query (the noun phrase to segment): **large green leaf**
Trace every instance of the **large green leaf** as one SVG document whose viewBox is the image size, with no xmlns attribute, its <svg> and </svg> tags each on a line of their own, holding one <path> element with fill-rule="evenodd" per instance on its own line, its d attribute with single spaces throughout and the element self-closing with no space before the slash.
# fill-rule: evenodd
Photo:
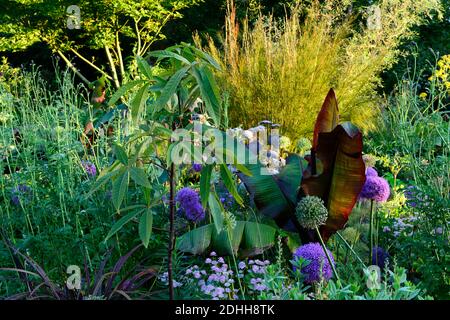
<svg viewBox="0 0 450 320">
<path fill-rule="evenodd" d="M 243 201 L 237 190 L 235 181 L 234 180 L 232 174 L 228 168 L 226 164 L 221 164 L 220 167 L 220 174 L 223 182 L 226 187 L 235 200 L 238 204 L 243 205 Z"/>
<path fill-rule="evenodd" d="M 229 232 L 228 230 L 224 229 L 218 233 L 214 230 L 212 235 L 213 247 L 216 252 L 220 255 L 237 255 L 238 250 L 241 242 L 242 242 L 243 234 L 245 226 L 246 221 L 237 221 L 234 229 Z"/>
<path fill-rule="evenodd" d="M 195 229 L 186 233 L 179 238 L 177 242 L 177 248 L 181 251 L 196 254 L 203 254 L 211 245 L 210 249 L 215 251 L 221 255 L 236 255 L 241 247 L 243 255 L 247 256 L 259 254 L 275 243 L 275 239 L 276 229 L 271 226 L 255 222 L 245 221 L 237 221 L 234 229 L 230 231 L 225 229 L 218 232 L 212 223 Z"/>
<path fill-rule="evenodd" d="M 239 177 L 244 183 L 260 213 L 275 220 L 278 226 L 286 229 L 290 231 L 298 231 L 300 228 L 295 217 L 295 208 L 302 179 L 302 173 L 304 165 L 304 161 L 297 155 L 293 155 L 287 159 L 289 160 L 278 175 L 270 175 L 262 164 L 246 165 L 247 169 L 251 171 L 251 176 L 240 174 Z"/>
<path fill-rule="evenodd" d="M 201 254 L 206 251 L 206 249 L 210 246 L 212 234 L 214 227 L 212 224 L 210 224 L 197 228 L 184 234 L 179 238 L 177 240 L 177 244 L 176 246 L 179 251 L 191 253 L 196 255 Z"/>
<path fill-rule="evenodd" d="M 248 221 L 245 223 L 244 238 L 244 248 L 248 250 L 252 250 L 257 249 L 261 250 L 266 248 L 272 246 L 274 242 L 276 231 L 274 227 L 267 225 L 254 222 Z"/>
<path fill-rule="evenodd" d="M 317 158 L 320 159 L 323 165 L 323 173 L 318 176 L 311 176 L 303 180 L 302 188 L 306 194 L 318 196 L 324 200 L 329 212 L 329 216 L 325 225 L 319 229 L 325 241 L 336 231 L 343 228 L 363 186 L 365 181 L 365 165 L 362 159 L 362 133 L 350 123 L 345 123 L 336 127 L 332 132 L 319 134 L 317 149 Z"/>
</svg>

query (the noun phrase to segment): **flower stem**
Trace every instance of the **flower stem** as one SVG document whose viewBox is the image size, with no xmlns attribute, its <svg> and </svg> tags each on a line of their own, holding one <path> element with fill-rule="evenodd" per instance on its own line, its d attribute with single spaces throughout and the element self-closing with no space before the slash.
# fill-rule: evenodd
<svg viewBox="0 0 450 320">
<path fill-rule="evenodd" d="M 371 265 L 373 260 L 373 231 L 374 217 L 373 219 L 374 214 L 373 209 L 374 209 L 373 202 L 375 201 L 371 200 L 370 211 L 370 215 L 369 234 L 370 249 L 369 256 L 369 265 Z"/>
<path fill-rule="evenodd" d="M 315 230 L 319 239 L 321 245 L 327 258 L 330 265 L 334 274 L 334 275 L 340 285 L 340 279 L 336 270 L 334 264 L 331 259 L 329 255 L 328 251 L 324 243 L 319 231 L 317 227 L 315 227 Z"/>
</svg>

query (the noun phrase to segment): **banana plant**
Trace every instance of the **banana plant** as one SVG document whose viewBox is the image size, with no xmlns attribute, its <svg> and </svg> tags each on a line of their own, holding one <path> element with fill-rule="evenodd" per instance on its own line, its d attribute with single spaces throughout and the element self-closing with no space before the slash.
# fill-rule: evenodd
<svg viewBox="0 0 450 320">
<path fill-rule="evenodd" d="M 265 216 L 273 218 L 278 226 L 288 231 L 298 232 L 303 243 L 318 241 L 315 234 L 301 227 L 295 215 L 295 209 L 298 202 L 307 195 L 320 197 L 324 202 L 328 210 L 328 218 L 325 224 L 320 227 L 320 234 L 325 241 L 334 233 L 344 227 L 350 213 L 365 182 L 365 167 L 362 157 L 362 133 L 349 122 L 339 123 L 338 103 L 334 92 L 331 88 L 319 113 L 315 124 L 311 154 L 304 159 L 297 155 L 291 155 L 287 160 L 287 164 L 279 174 L 271 176 L 259 174 L 262 164 L 250 165 L 246 167 L 254 174 L 250 176 L 241 175 L 240 177 L 250 193 L 259 212 Z"/>
</svg>

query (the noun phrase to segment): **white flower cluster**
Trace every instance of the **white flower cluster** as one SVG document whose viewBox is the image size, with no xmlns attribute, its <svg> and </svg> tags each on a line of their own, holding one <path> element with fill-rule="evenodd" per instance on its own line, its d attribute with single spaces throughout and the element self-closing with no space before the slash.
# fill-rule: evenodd
<svg viewBox="0 0 450 320">
<path fill-rule="evenodd" d="M 286 164 L 285 160 L 280 153 L 280 149 L 287 149 L 291 143 L 289 138 L 284 136 L 277 136 L 277 130 L 274 130 L 269 133 L 267 127 L 260 125 L 246 130 L 239 128 L 228 129 L 226 134 L 237 139 L 241 142 L 247 145 L 250 151 L 255 155 L 257 155 L 260 162 L 267 167 L 268 173 L 274 175 L 279 173 L 282 167 Z"/>
</svg>

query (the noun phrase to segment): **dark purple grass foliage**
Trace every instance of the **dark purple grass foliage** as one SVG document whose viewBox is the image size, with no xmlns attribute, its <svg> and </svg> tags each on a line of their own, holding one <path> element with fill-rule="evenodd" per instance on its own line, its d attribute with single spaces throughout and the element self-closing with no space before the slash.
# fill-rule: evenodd
<svg viewBox="0 0 450 320">
<path fill-rule="evenodd" d="M 383 178 L 376 176 L 366 176 L 366 181 L 361 192 L 359 196 L 362 199 L 373 200 L 377 202 L 385 202 L 389 198 L 390 194 L 390 188 L 388 182 Z"/>
<path fill-rule="evenodd" d="M 200 198 L 197 192 L 190 188 L 186 187 L 179 190 L 177 194 L 175 199 L 179 204 L 180 211 L 184 212 L 186 218 L 191 221 L 196 223 L 202 221 L 205 217 L 205 212 L 200 201 Z"/>
<path fill-rule="evenodd" d="M 332 275 L 332 268 L 321 245 L 318 243 L 308 243 L 297 248 L 293 255 L 295 259 L 296 258 L 302 258 L 309 261 L 310 263 L 302 268 L 301 273 L 306 276 L 305 281 L 306 283 L 310 284 L 318 282 L 322 279 L 327 280 L 331 279 Z M 334 263 L 333 254 L 328 250 L 327 250 L 332 262 Z"/>
</svg>

